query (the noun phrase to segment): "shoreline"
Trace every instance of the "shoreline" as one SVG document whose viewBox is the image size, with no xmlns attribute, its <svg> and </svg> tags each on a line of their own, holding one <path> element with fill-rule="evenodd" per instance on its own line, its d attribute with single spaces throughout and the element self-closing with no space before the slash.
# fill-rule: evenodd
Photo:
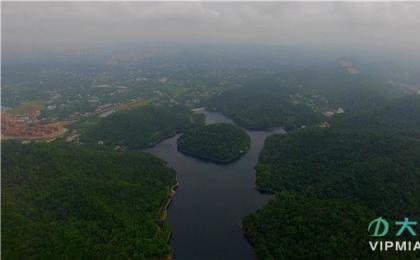
<svg viewBox="0 0 420 260">
<path fill-rule="evenodd" d="M 171 186 L 169 190 L 169 194 L 168 199 L 166 203 L 161 209 L 161 216 L 159 217 L 159 221 L 162 222 L 166 221 L 168 217 L 168 210 L 176 194 L 176 189 L 178 188 L 179 184 L 179 183 L 176 176 L 176 183 L 172 186 Z"/>
<path fill-rule="evenodd" d="M 239 160 L 243 156 L 250 150 L 250 148 L 245 152 L 240 154 L 236 157 L 234 159 L 228 160 L 214 160 L 207 157 L 198 156 L 192 153 L 182 149 L 177 145 L 177 150 L 187 156 L 200 160 L 204 162 L 217 164 L 220 165 L 227 165 L 234 162 Z"/>
<path fill-rule="evenodd" d="M 245 228 L 244 230 L 242 219 L 239 224 L 240 229 L 242 232 L 244 237 L 247 241 L 253 248 L 254 250 L 254 254 L 255 252 L 255 246 L 256 246 L 255 244 L 250 238 L 247 234 Z"/>
<path fill-rule="evenodd" d="M 197 156 L 192 154 L 185 150 L 179 148 L 178 144 L 178 140 L 175 140 L 176 146 L 176 151 L 184 155 L 196 160 L 207 163 L 225 166 L 240 160 L 244 156 L 251 150 L 252 143 L 252 139 L 250 135 L 251 140 L 249 147 L 244 153 L 240 154 L 235 158 L 225 161 L 217 161 L 204 157 Z M 179 186 L 178 178 L 178 172 L 176 178 L 176 184 L 170 187 L 169 191 L 168 200 L 162 207 L 161 212 L 159 216 L 159 222 L 163 223 L 168 220 L 168 211 L 171 204 L 175 195 L 176 195 L 176 191 Z M 255 249 L 255 245 L 251 239 L 248 236 L 243 226 L 242 219 L 240 219 L 238 225 L 243 238 L 246 242 L 252 249 L 253 254 L 254 258 L 256 253 Z M 170 229 L 167 235 L 167 244 L 171 251 L 164 259 L 170 260 L 174 259 L 176 253 L 171 246 L 171 242 L 173 238 L 173 233 Z M 142 148 L 138 149 L 134 148 L 127 148 L 130 150 L 139 150 L 150 153 L 150 149 L 157 145 L 162 141 L 173 137 L 178 135 L 182 136 L 185 132 L 183 131 L 179 131 L 174 135 L 170 136 L 163 139 L 146 148 Z M 254 182 L 253 190 L 257 191 L 261 195 L 272 195 L 275 194 L 267 190 L 260 189 Z M 261 130 L 264 132 L 272 132 L 273 135 L 278 128 L 267 130 Z M 256 131 L 254 130 L 244 129 L 249 136 L 248 131 Z M 256 170 L 254 167 L 255 175 L 257 174 Z M 280 129 L 284 131 L 284 127 Z"/>
<path fill-rule="evenodd" d="M 158 220 L 159 223 L 162 224 L 166 222 L 167 222 L 168 216 L 168 212 L 169 208 L 172 203 L 174 196 L 175 198 L 177 187 L 178 189 L 179 184 L 178 179 L 176 174 L 175 179 L 176 183 L 172 186 L 170 187 L 169 192 L 168 199 L 166 203 L 161 209 L 160 216 Z M 173 258 L 173 252 L 171 247 L 170 246 L 170 242 L 172 235 L 172 231 L 170 230 L 167 238 L 166 239 L 167 246 L 168 246 L 171 253 L 167 255 L 164 259 L 168 260 L 172 260 Z"/>
</svg>

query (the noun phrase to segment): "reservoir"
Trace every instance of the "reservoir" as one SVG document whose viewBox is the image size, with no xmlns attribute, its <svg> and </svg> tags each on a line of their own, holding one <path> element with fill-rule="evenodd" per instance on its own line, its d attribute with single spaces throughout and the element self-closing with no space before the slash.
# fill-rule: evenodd
<svg viewBox="0 0 420 260">
<path fill-rule="evenodd" d="M 270 131 L 246 131 L 251 138 L 251 146 L 249 151 L 239 159 L 227 165 L 220 165 L 196 159 L 178 152 L 177 147 L 177 139 L 180 135 L 167 139 L 158 144 L 154 147 L 146 150 L 164 160 L 176 170 L 179 184 L 176 194 L 169 209 L 168 221 L 172 231 L 171 246 L 174 251 L 174 256 L 176 260 L 205 259 L 255 259 L 254 250 L 244 236 L 239 225 L 242 218 L 265 205 L 272 195 L 260 194 L 255 188 L 255 166 L 266 137 L 275 133 L 286 133 L 281 129 Z M 221 122 L 234 123 L 219 113 L 204 111 L 207 124 Z"/>
</svg>

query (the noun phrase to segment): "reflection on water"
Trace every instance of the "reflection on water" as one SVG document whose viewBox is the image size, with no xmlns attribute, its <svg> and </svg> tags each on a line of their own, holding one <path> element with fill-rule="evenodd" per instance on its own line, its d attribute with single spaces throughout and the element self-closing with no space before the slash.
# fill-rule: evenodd
<svg viewBox="0 0 420 260">
<path fill-rule="evenodd" d="M 264 195 L 255 190 L 255 172 L 254 168 L 266 137 L 274 133 L 285 133 L 281 128 L 274 131 L 267 132 L 257 131 L 247 131 L 251 138 L 251 148 L 245 155 L 238 160 L 228 165 L 220 165 L 195 159 L 177 151 L 176 141 L 179 135 L 164 141 L 152 148 L 146 150 L 166 161 L 176 170 L 179 184 L 175 197 L 169 210 L 169 221 L 173 234 L 171 241 L 171 246 L 175 252 L 175 259 L 230 259 L 255 259 L 254 250 L 244 237 L 239 226 L 240 219 L 261 207 L 270 199 L 272 195 Z M 227 122 L 233 122 L 219 113 L 203 112 L 206 116 L 206 123 Z"/>
</svg>

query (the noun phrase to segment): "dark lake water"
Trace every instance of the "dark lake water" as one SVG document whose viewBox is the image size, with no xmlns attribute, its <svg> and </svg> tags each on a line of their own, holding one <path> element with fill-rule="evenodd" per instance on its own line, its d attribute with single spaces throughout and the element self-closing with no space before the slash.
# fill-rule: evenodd
<svg viewBox="0 0 420 260">
<path fill-rule="evenodd" d="M 176 170 L 179 186 L 173 201 L 169 209 L 169 221 L 173 234 L 171 241 L 171 245 L 175 253 L 174 257 L 179 260 L 190 259 L 198 260 L 205 259 L 255 259 L 254 250 L 245 238 L 239 226 L 240 220 L 247 215 L 262 207 L 273 196 L 260 194 L 255 188 L 255 166 L 266 137 L 274 133 L 285 133 L 282 129 L 270 132 L 256 131 L 247 131 L 251 139 L 251 149 L 237 161 L 227 165 L 220 165 L 199 160 L 183 154 L 177 151 L 176 140 L 180 135 L 167 139 L 154 147 L 146 150 L 166 161 Z M 225 122 L 233 122 L 219 113 L 202 112 L 206 115 L 206 123 Z"/>
</svg>

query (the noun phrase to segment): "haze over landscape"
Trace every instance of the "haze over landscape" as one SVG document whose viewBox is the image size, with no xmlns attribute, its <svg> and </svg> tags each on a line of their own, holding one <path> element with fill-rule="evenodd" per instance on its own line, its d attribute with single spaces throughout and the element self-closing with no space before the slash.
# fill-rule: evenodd
<svg viewBox="0 0 420 260">
<path fill-rule="evenodd" d="M 412 233 L 398 228 L 400 221 L 419 221 L 420 192 L 420 2 L 124 2 L 2 2 L 1 127 L 1 246 L 3 259 L 228 259 L 420 259 L 420 243 Z M 381 237 L 370 225 L 387 222 L 390 227 Z M 393 248 L 387 250 L 378 245 L 384 241 Z M 399 242 L 406 245 L 402 251 Z"/>
<path fill-rule="evenodd" d="M 310 2 L 267 2 L 263 3 L 253 2 L 190 2 L 181 3 L 161 2 L 96 2 L 34 3 L 4 2 L 2 6 L 3 47 L 7 55 L 8 50 L 39 50 L 88 47 L 126 43 L 139 43 L 234 44 L 294 45 L 306 47 L 353 49 L 380 49 L 387 51 L 402 53 L 411 56 L 419 53 L 420 39 L 418 32 L 420 7 L 416 2 L 382 2 L 378 3 L 366 2 L 326 2 L 322 3 Z"/>
</svg>

